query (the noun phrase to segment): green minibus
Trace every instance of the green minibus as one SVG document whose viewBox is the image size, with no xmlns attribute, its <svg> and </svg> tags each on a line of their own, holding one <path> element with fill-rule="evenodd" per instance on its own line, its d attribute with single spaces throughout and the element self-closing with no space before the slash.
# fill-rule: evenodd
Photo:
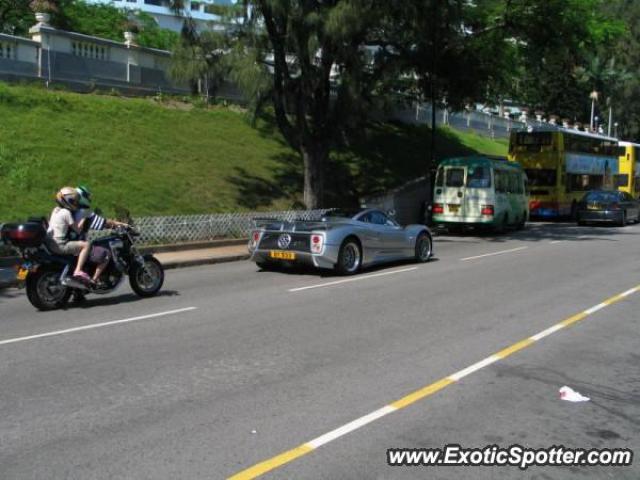
<svg viewBox="0 0 640 480">
<path fill-rule="evenodd" d="M 529 215 L 528 189 L 526 174 L 520 165 L 502 158 L 477 155 L 473 156 L 445 159 L 439 164 L 436 175 L 432 208 L 432 219 L 435 224 L 449 227 L 482 226 L 491 227 L 499 231 L 504 231 L 506 227 L 524 228 Z"/>
</svg>

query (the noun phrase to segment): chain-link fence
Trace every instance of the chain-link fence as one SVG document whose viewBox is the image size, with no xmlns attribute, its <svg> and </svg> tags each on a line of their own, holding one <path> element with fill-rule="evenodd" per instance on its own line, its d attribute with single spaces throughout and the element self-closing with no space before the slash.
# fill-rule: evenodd
<svg viewBox="0 0 640 480">
<path fill-rule="evenodd" d="M 247 238 L 255 225 L 254 218 L 270 218 L 289 221 L 298 220 L 311 220 L 319 217 L 328 211 L 324 210 L 298 210 L 217 214 L 181 216 L 153 217 L 143 217 L 134 219 L 135 225 L 141 234 L 139 243 L 144 245 L 167 244 L 201 241 L 205 241 L 222 238 Z"/>
</svg>

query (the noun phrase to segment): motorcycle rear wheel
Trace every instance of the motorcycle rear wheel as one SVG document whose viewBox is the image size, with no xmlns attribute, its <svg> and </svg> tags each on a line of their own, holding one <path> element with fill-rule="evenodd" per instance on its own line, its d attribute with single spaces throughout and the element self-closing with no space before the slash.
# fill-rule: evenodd
<svg viewBox="0 0 640 480">
<path fill-rule="evenodd" d="M 48 311 L 58 309 L 64 307 L 67 303 L 72 293 L 71 289 L 65 286 L 60 283 L 61 272 L 49 269 L 42 269 L 28 275 L 26 283 L 26 291 L 28 299 L 33 306 L 41 311 Z"/>
<path fill-rule="evenodd" d="M 134 263 L 129 273 L 129 279 L 131 287 L 138 296 L 145 298 L 151 297 L 157 295 L 163 284 L 164 280 L 164 270 L 160 262 L 154 256 L 148 255 L 144 257 L 144 265 L 139 265 L 138 263 Z"/>
</svg>

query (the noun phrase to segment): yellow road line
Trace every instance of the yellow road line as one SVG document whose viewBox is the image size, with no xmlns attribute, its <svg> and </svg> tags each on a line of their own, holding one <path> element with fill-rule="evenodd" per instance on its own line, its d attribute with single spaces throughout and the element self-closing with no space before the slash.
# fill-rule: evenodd
<svg viewBox="0 0 640 480">
<path fill-rule="evenodd" d="M 257 464 L 256 465 L 230 477 L 229 480 L 246 480 L 253 479 L 294 460 L 314 450 L 314 448 L 304 444 L 274 457 L 270 459 Z"/>
<path fill-rule="evenodd" d="M 496 353 L 495 355 L 502 359 L 503 359 L 513 354 L 522 349 L 527 347 L 536 341 L 529 338 L 527 338 L 516 343 Z"/>
<path fill-rule="evenodd" d="M 390 404 L 393 407 L 400 409 L 405 407 L 435 393 L 451 384 L 455 381 L 448 378 L 444 378 L 416 391 Z"/>
<path fill-rule="evenodd" d="M 391 403 L 379 410 L 354 421 L 318 438 L 259 463 L 230 477 L 229 480 L 246 480 L 253 479 L 311 452 L 320 446 L 355 430 L 393 412 L 404 408 L 437 392 L 458 381 L 464 377 L 492 364 L 498 359 L 504 359 L 550 335 L 584 319 L 591 314 L 618 302 L 630 295 L 640 291 L 640 285 L 611 297 L 597 305 L 572 316 L 530 337 L 519 341 L 487 358 L 453 374 L 428 385 L 409 394 Z"/>
</svg>

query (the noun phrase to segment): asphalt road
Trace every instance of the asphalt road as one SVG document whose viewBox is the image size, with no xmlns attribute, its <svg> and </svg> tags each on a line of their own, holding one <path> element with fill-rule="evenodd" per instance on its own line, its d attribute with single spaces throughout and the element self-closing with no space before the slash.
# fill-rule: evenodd
<svg viewBox="0 0 640 480">
<path fill-rule="evenodd" d="M 532 224 L 527 230 L 500 237 L 438 236 L 435 260 L 426 264 L 397 264 L 344 279 L 311 272 L 259 272 L 249 261 L 169 271 L 162 296 L 140 301 L 126 288 L 113 296 L 90 299 L 85 305 L 47 314 L 34 312 L 21 291 L 0 290 L 0 479 L 219 479 L 259 466 L 268 478 L 305 479 L 351 479 L 640 478 L 639 460 L 629 467 L 533 466 L 523 471 L 515 467 L 387 466 L 388 448 L 441 448 L 450 443 L 468 447 L 520 445 L 535 448 L 559 445 L 575 448 L 638 448 L 640 436 L 640 383 L 638 343 L 640 292 L 630 290 L 640 284 L 640 227 L 582 228 L 560 224 Z M 561 402 L 558 391 L 564 384 L 591 398 L 588 403 Z M 543 331 L 538 340 L 517 343 Z"/>
</svg>

